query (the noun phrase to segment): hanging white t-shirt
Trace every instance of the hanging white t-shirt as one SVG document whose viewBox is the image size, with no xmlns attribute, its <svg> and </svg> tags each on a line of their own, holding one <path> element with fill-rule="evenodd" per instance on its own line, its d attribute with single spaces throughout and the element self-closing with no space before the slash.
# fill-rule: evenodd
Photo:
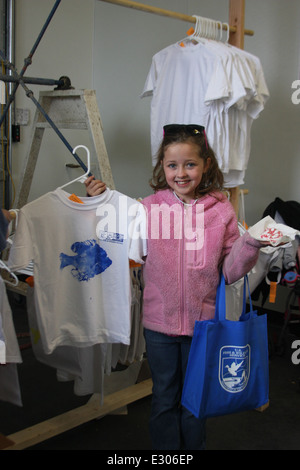
<svg viewBox="0 0 300 470">
<path fill-rule="evenodd" d="M 9 267 L 14 271 L 26 267 L 32 259 L 34 266 L 34 287 L 37 319 L 44 351 L 50 355 L 58 345 L 85 347 L 100 343 L 120 343 L 129 344 L 131 328 L 130 319 L 131 304 L 129 258 L 141 264 L 146 253 L 146 239 L 140 232 L 145 231 L 146 215 L 142 204 L 116 191 L 108 189 L 98 197 L 82 197 L 83 205 L 69 200 L 70 195 L 60 188 L 26 205 L 20 210 L 18 224 L 8 263 Z"/>
<path fill-rule="evenodd" d="M 207 125 L 207 121 L 211 102 L 229 96 L 230 88 L 223 63 L 218 56 L 214 54 L 201 43 L 182 48 L 177 42 L 162 50 L 153 56 L 152 62 L 141 97 L 152 96 L 151 105 L 151 141 L 152 163 L 156 164 L 157 153 L 163 137 L 163 126 L 172 123 Z"/>
<path fill-rule="evenodd" d="M 254 119 L 257 119 L 263 109 L 268 98 L 269 94 L 260 60 L 255 56 L 233 46 L 215 41 L 207 41 L 207 46 L 227 57 L 236 73 L 232 85 L 233 91 L 237 86 L 240 91 L 240 84 L 244 88 L 245 94 L 238 99 L 231 100 L 215 101 L 210 108 L 210 114 L 207 131 L 208 139 L 217 156 L 220 167 L 224 173 L 234 171 L 242 175 L 247 168 L 251 147 L 251 130 Z M 219 132 L 221 128 L 223 137 L 221 144 L 220 142 Z"/>
<path fill-rule="evenodd" d="M 230 45 L 217 41 L 202 39 L 196 46 L 191 40 L 184 41 L 185 47 L 181 47 L 178 43 L 172 45 L 162 50 L 153 57 L 151 67 L 144 87 L 143 96 L 153 95 L 151 106 L 151 134 L 152 164 L 156 165 L 156 155 L 163 136 L 162 126 L 169 123 L 193 123 L 205 126 L 208 140 L 215 153 L 220 167 L 224 175 L 225 188 L 243 184 L 251 149 L 251 129 L 253 120 L 257 118 L 263 109 L 269 96 L 268 90 L 260 61 L 257 57 Z"/>
</svg>

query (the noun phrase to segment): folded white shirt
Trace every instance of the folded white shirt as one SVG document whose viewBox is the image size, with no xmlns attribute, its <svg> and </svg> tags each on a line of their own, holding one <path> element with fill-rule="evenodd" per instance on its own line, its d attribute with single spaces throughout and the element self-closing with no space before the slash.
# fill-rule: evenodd
<svg viewBox="0 0 300 470">
<path fill-rule="evenodd" d="M 300 231 L 296 230 L 295 229 L 284 224 L 277 223 L 269 215 L 261 220 L 256 224 L 248 229 L 249 234 L 254 238 L 258 240 L 264 242 L 268 242 L 271 246 L 276 246 L 291 242 L 291 241 L 295 240 L 296 236 L 300 236 Z"/>
</svg>

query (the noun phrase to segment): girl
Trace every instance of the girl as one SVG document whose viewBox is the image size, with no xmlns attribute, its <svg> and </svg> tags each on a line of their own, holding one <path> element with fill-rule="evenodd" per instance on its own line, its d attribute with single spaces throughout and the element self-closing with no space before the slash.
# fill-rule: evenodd
<svg viewBox="0 0 300 470">
<path fill-rule="evenodd" d="M 153 391 L 150 427 L 153 448 L 159 450 L 200 450 L 205 448 L 205 422 L 196 418 L 180 404 L 182 390 L 195 321 L 214 318 L 216 293 L 221 268 L 228 283 L 232 283 L 244 276 L 255 264 L 262 244 L 251 237 L 247 232 L 240 237 L 235 213 L 231 204 L 222 192 L 223 178 L 213 151 L 208 144 L 204 127 L 196 125 L 165 125 L 163 139 L 158 155 L 158 160 L 151 183 L 155 193 L 142 201 L 147 210 L 148 224 L 147 256 L 143 267 L 144 285 L 143 314 L 147 354 L 153 382 Z M 89 195 L 96 195 L 103 190 L 98 181 L 89 179 L 86 184 Z"/>
</svg>

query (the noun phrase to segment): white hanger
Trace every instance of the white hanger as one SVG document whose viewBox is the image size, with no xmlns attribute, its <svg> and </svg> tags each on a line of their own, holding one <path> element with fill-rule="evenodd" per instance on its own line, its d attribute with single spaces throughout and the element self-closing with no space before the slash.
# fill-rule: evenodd
<svg viewBox="0 0 300 470">
<path fill-rule="evenodd" d="M 223 33 L 223 25 L 221 21 L 219 21 L 217 22 L 218 26 L 217 31 L 219 34 L 219 38 L 216 34 L 216 38 L 218 41 L 222 41 Z"/>
<path fill-rule="evenodd" d="M 3 277 L 4 282 L 13 286 L 17 286 L 19 282 L 18 278 L 17 277 L 8 267 L 0 258 L 0 269 L 3 269 L 9 272 L 10 277 L 14 279 L 14 281 L 9 281 L 11 280 L 5 279 Z"/>
<path fill-rule="evenodd" d="M 222 35 L 222 22 L 206 18 L 195 15 L 192 16 L 196 18 L 196 25 L 194 30 L 194 34 L 189 38 L 195 40 L 199 42 L 205 43 L 205 39 L 221 40 Z M 221 33 L 220 34 L 219 29 L 221 29 Z"/>
<path fill-rule="evenodd" d="M 224 23 L 222 24 L 227 26 L 227 34 L 225 43 L 228 44 L 230 35 L 230 28 L 229 23 Z"/>
<path fill-rule="evenodd" d="M 196 18 L 196 23 L 193 35 L 192 34 L 191 39 L 193 39 L 197 41 L 198 42 L 204 43 L 205 41 L 203 40 L 204 36 L 204 32 L 203 29 L 204 23 L 202 18 L 196 15 L 192 15 Z"/>
<path fill-rule="evenodd" d="M 195 15 L 192 16 L 195 18 L 196 18 L 196 23 L 194 28 L 194 32 L 190 35 L 186 37 L 179 41 L 177 42 L 182 45 L 185 43 L 189 43 L 194 42 L 194 44 L 201 42 L 204 43 L 204 42 L 197 33 L 198 29 L 199 17 L 198 17 Z"/>
<path fill-rule="evenodd" d="M 86 146 L 82 145 L 79 145 L 74 148 L 72 153 L 74 154 L 79 147 L 80 149 L 80 147 L 85 149 L 87 153 L 87 170 L 85 174 L 67 183 L 60 187 L 61 189 L 65 187 L 78 181 L 84 183 L 84 182 L 87 178 L 90 172 L 90 154 L 89 150 Z"/>
</svg>

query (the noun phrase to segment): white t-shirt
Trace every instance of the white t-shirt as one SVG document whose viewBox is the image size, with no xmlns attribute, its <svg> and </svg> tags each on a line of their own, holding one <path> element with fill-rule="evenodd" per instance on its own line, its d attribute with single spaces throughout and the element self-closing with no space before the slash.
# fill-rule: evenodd
<svg viewBox="0 0 300 470">
<path fill-rule="evenodd" d="M 14 271 L 26 267 L 32 259 L 34 266 L 34 288 L 37 319 L 44 351 L 49 355 L 59 345 L 85 347 L 100 343 L 120 343 L 129 344 L 131 327 L 130 320 L 131 299 L 130 284 L 129 259 L 142 263 L 146 250 L 146 241 L 144 236 L 140 236 L 140 232 L 145 230 L 146 220 L 143 205 L 116 191 L 108 189 L 98 197 L 82 197 L 83 205 L 69 200 L 69 194 L 61 189 L 57 189 L 24 206 L 20 211 L 17 229 L 8 262 L 9 267 Z"/>
<path fill-rule="evenodd" d="M 219 56 L 213 53 L 201 43 L 184 47 L 175 43 L 154 55 L 141 97 L 152 96 L 151 105 L 151 148 L 153 165 L 156 165 L 156 156 L 163 137 L 163 126 L 170 123 L 197 124 L 206 127 L 208 118 L 211 101 L 229 97 L 230 88 L 223 63 Z"/>
<path fill-rule="evenodd" d="M 251 149 L 251 129 L 253 120 L 257 118 L 264 107 L 269 95 L 260 60 L 256 57 L 235 47 L 216 41 L 203 39 L 196 45 L 187 39 L 184 48 L 177 43 L 162 50 L 153 57 L 151 67 L 144 88 L 142 96 L 153 95 L 151 106 L 151 132 L 152 164 L 156 164 L 156 155 L 163 136 L 162 126 L 169 123 L 199 124 L 205 126 L 208 140 L 215 153 L 220 167 L 224 174 L 225 187 L 243 184 Z"/>
</svg>

